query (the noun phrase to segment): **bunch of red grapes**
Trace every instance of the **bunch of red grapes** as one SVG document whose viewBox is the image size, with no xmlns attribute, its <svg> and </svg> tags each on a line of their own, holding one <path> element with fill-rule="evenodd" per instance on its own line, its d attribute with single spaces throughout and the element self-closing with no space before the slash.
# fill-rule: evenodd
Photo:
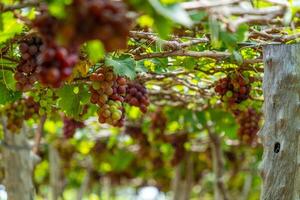
<svg viewBox="0 0 300 200">
<path fill-rule="evenodd" d="M 41 39 L 41 38 L 34 36 L 20 43 L 19 47 L 21 55 L 21 60 L 18 66 L 17 65 L 15 76 L 14 75 L 16 82 L 17 80 L 16 86 L 17 90 L 24 91 L 26 91 L 32 88 L 33 84 L 37 81 L 38 77 L 36 71 L 38 65 L 37 60 L 38 57 L 41 52 L 42 47 L 43 43 Z"/>
<path fill-rule="evenodd" d="M 163 139 L 164 133 L 166 129 L 167 125 L 167 118 L 161 107 L 160 106 L 151 116 L 151 129 L 158 135 L 156 136 Z"/>
<path fill-rule="evenodd" d="M 63 38 L 64 44 L 68 49 L 78 49 L 80 45 L 88 41 L 97 39 L 101 40 L 104 46 L 107 51 L 112 51 L 125 48 L 127 43 L 127 38 L 131 27 L 132 21 L 127 15 L 127 10 L 125 4 L 120 1 L 102 0 L 74 0 L 72 4 L 67 7 L 67 12 L 68 14 L 64 20 L 60 20 L 52 16 L 46 12 L 37 17 L 33 24 L 37 28 L 44 38 L 50 41 L 58 37 Z"/>
<path fill-rule="evenodd" d="M 143 131 L 141 126 L 139 125 L 135 125 L 127 124 L 125 128 L 125 133 L 129 135 L 133 140 L 135 140 L 139 147 L 138 154 L 141 158 L 150 157 L 151 145 L 146 134 Z"/>
<path fill-rule="evenodd" d="M 35 19 L 32 24 L 33 24 L 34 27 L 37 28 L 41 36 L 46 43 L 54 43 L 56 37 L 59 30 L 62 25 L 62 21 L 50 15 L 50 14 L 47 10 L 47 8 L 46 8 L 41 11 L 41 12 Z"/>
<path fill-rule="evenodd" d="M 250 78 L 242 75 L 243 74 L 237 73 L 233 73 L 228 75 L 227 76 L 227 77 L 220 79 L 217 83 L 215 87 L 215 91 L 221 96 L 222 101 L 227 102 L 230 104 L 234 104 L 236 103 L 238 104 L 248 99 L 249 97 L 250 92 L 251 88 L 251 84 L 253 81 L 251 77 Z"/>
<path fill-rule="evenodd" d="M 234 111 L 234 116 L 235 114 L 238 124 L 239 124 L 238 135 L 241 141 L 246 144 L 255 145 L 257 141 L 257 132 L 258 132 L 260 128 L 259 124 L 262 116 L 262 114 L 258 112 L 254 109 L 252 108 L 248 108 L 248 109 L 244 111 L 238 110 Z"/>
<path fill-rule="evenodd" d="M 60 87 L 65 80 L 72 74 L 72 70 L 76 63 L 77 63 L 78 57 L 77 53 L 71 53 L 66 49 L 63 47 L 59 46 L 52 44 L 54 45 L 45 45 L 41 53 L 39 54 L 37 62 L 38 63 L 37 72 L 39 80 L 43 85 L 50 86 L 56 88 Z"/>
<path fill-rule="evenodd" d="M 68 13 L 65 19 L 58 19 L 50 15 L 47 9 L 43 9 L 40 14 L 33 22 L 33 26 L 37 28 L 43 39 L 44 43 L 44 47 L 41 51 L 37 61 L 38 67 L 37 71 L 38 77 L 41 83 L 46 86 L 50 86 L 56 88 L 61 86 L 63 82 L 72 74 L 72 70 L 78 59 L 79 49 L 81 45 L 90 40 L 100 39 L 104 45 L 105 49 L 109 51 L 125 48 L 127 43 L 127 38 L 129 34 L 131 19 L 127 17 L 127 10 L 124 4 L 120 1 L 100 0 L 74 0 L 73 3 L 66 8 Z M 55 40 L 62 37 L 65 44 L 58 45 Z M 22 81 L 22 85 L 18 87 L 27 89 L 28 87 L 23 85 L 25 81 Z M 37 79 L 33 79 L 31 82 L 35 81 Z"/>
<path fill-rule="evenodd" d="M 85 125 L 84 122 L 78 121 L 74 119 L 66 117 L 67 116 L 64 116 L 63 121 L 63 131 L 64 137 L 68 139 L 68 138 L 72 138 L 74 135 L 76 131 L 76 129 L 77 129 L 80 128 L 78 129 L 84 128 Z"/>
<path fill-rule="evenodd" d="M 186 152 L 185 146 L 184 146 L 188 139 L 188 135 L 184 133 L 185 134 L 182 134 L 170 135 L 167 139 L 172 145 L 175 150 L 173 157 L 171 161 L 171 165 L 174 166 L 178 165 L 181 161 L 185 158 Z"/>
<path fill-rule="evenodd" d="M 100 39 L 104 45 L 104 46 L 107 51 L 112 51 L 126 48 L 127 44 L 127 39 L 131 27 L 132 21 L 127 15 L 127 10 L 125 5 L 122 1 L 100 0 L 74 0 L 69 9 L 70 16 L 69 17 L 69 23 L 63 26 L 61 31 L 63 35 L 69 39 L 69 43 L 74 43 L 75 40 L 78 43 L 83 43 L 89 40 Z"/>
<path fill-rule="evenodd" d="M 144 113 L 148 112 L 147 111 L 147 108 L 149 104 L 149 98 L 148 100 L 147 90 L 144 86 L 139 83 L 128 83 L 128 86 L 126 92 L 127 93 L 126 95 L 125 102 L 133 106 L 139 107 L 140 110 Z"/>
<path fill-rule="evenodd" d="M 124 125 L 125 118 L 124 113 L 124 108 L 123 104 L 125 95 L 126 93 L 127 81 L 124 77 L 116 76 L 110 68 L 103 67 L 99 69 L 94 73 L 90 77 L 92 84 L 90 88 L 90 92 L 92 93 L 90 101 L 94 104 L 97 104 L 99 108 L 98 113 L 99 118 L 97 119 L 101 123 L 107 123 L 114 126 L 119 126 L 119 127 Z"/>
</svg>

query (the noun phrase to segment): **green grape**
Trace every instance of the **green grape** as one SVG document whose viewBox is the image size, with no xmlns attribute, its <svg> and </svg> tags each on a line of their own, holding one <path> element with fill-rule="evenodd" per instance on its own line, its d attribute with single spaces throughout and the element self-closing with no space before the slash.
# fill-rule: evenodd
<svg viewBox="0 0 300 200">
<path fill-rule="evenodd" d="M 42 107 L 46 107 L 47 103 L 48 104 L 47 100 L 43 100 L 45 99 L 41 100 L 40 99 L 40 104 Z"/>
<path fill-rule="evenodd" d="M 92 88 L 95 90 L 99 90 L 101 87 L 101 86 L 100 82 L 93 82 L 92 84 Z"/>
<path fill-rule="evenodd" d="M 48 97 L 52 97 L 53 95 L 53 91 L 49 89 L 48 89 L 46 94 Z"/>
<path fill-rule="evenodd" d="M 37 102 L 41 99 L 40 98 L 39 96 L 35 96 L 33 97 L 35 102 Z"/>
<path fill-rule="evenodd" d="M 231 91 L 227 91 L 226 94 L 226 96 L 230 98 L 231 97 L 233 96 L 233 92 Z"/>
<path fill-rule="evenodd" d="M 122 115 L 122 113 L 120 112 L 116 112 L 118 111 L 112 113 L 112 119 L 115 121 L 117 121 L 121 119 Z"/>
</svg>

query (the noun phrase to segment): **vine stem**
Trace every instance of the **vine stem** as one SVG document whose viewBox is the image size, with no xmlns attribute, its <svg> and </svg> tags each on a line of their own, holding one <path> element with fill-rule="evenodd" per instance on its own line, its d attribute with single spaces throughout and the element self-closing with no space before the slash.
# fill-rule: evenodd
<svg viewBox="0 0 300 200">
<path fill-rule="evenodd" d="M 39 149 L 40 143 L 42 138 L 44 125 L 46 121 L 46 117 L 47 119 L 46 115 L 43 115 L 40 120 L 40 122 L 36 130 L 35 135 L 35 141 L 34 145 L 32 149 L 33 153 L 37 154 Z"/>
</svg>

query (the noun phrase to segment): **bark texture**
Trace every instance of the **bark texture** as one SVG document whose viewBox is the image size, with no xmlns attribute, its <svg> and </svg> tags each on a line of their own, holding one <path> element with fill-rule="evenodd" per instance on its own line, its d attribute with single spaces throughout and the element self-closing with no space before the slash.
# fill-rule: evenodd
<svg viewBox="0 0 300 200">
<path fill-rule="evenodd" d="M 184 162 L 175 167 L 175 175 L 173 179 L 172 187 L 173 193 L 173 200 L 188 200 L 190 199 L 190 195 L 193 188 L 193 184 L 194 166 L 192 154 L 188 153 L 185 158 Z"/>
<path fill-rule="evenodd" d="M 223 178 L 224 172 L 223 174 L 224 167 L 223 156 L 221 146 L 221 142 L 219 137 L 212 129 L 212 127 L 208 127 L 209 135 L 211 143 L 212 152 L 213 164 L 213 171 L 215 176 L 214 187 L 214 199 L 217 200 L 229 200 L 228 194 Z"/>
<path fill-rule="evenodd" d="M 265 70 L 263 82 L 264 99 L 265 99 L 263 110 L 264 110 L 265 123 L 260 131 L 259 136 L 261 137 L 264 148 L 263 159 L 261 166 L 261 175 L 263 179 L 263 184 L 261 198 L 263 200 L 300 200 L 300 109 L 300 43 L 293 45 L 269 45 L 264 47 L 264 54 Z"/>
<path fill-rule="evenodd" d="M 26 132 L 24 126 L 19 133 L 12 133 L 4 129 L 4 149 L 3 153 L 4 153 L 5 178 L 4 182 L 8 196 L 8 200 L 33 200 L 35 192 L 34 187 L 32 180 L 32 174 L 34 166 L 34 157 L 35 155 L 31 152 L 31 148 L 27 141 Z"/>
<path fill-rule="evenodd" d="M 64 185 L 64 183 L 62 179 L 62 165 L 60 157 L 58 152 L 54 146 L 50 144 L 49 147 L 49 155 L 50 173 L 50 191 L 51 189 L 50 196 L 50 200 L 58 200 L 61 195 L 63 191 Z"/>
</svg>

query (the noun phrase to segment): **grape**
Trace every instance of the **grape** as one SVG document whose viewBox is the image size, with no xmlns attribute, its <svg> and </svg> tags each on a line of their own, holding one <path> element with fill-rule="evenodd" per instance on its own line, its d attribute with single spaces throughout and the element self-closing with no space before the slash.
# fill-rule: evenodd
<svg viewBox="0 0 300 200">
<path fill-rule="evenodd" d="M 147 111 L 147 108 L 149 104 L 149 101 L 146 88 L 142 85 L 139 83 L 135 83 L 133 82 L 128 84 L 126 97 L 125 98 L 125 102 L 133 106 L 139 107 L 140 110 L 144 113 L 148 112 Z"/>
</svg>

